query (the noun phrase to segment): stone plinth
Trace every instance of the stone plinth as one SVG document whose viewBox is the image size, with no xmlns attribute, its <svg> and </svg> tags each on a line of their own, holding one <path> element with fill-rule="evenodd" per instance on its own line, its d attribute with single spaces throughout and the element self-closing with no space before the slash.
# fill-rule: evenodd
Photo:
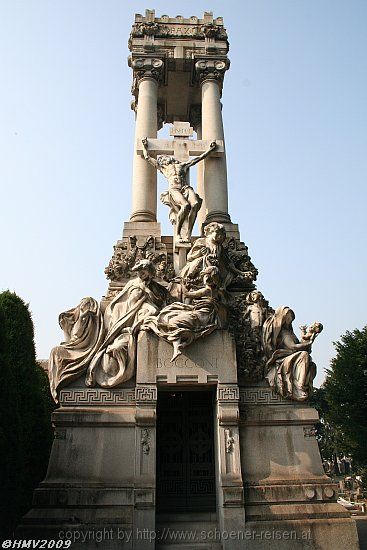
<svg viewBox="0 0 367 550">
<path fill-rule="evenodd" d="M 273 549 L 275 543 L 277 550 L 305 549 L 359 549 L 355 523 L 345 509 L 337 503 L 337 487 L 324 473 L 314 427 L 318 420 L 318 412 L 306 404 L 296 403 L 285 400 L 264 385 L 240 388 L 240 438 L 242 471 L 245 493 L 246 529 L 255 533 L 251 541 L 251 549 Z"/>
<path fill-rule="evenodd" d="M 151 508 L 154 504 L 154 480 L 150 479 L 149 488 L 142 491 L 135 483 L 136 460 L 150 461 L 151 455 L 143 453 L 141 441 L 141 428 L 136 426 L 135 416 L 136 410 L 135 389 L 106 390 L 80 388 L 60 391 L 60 408 L 53 413 L 53 423 L 55 427 L 55 436 L 46 477 L 34 493 L 33 507 L 23 519 L 17 530 L 17 538 L 64 539 L 67 531 L 72 532 L 76 542 L 71 546 L 76 549 L 97 548 L 133 548 L 132 536 L 140 507 Z M 89 538 L 98 531 L 103 533 L 103 541 L 99 544 Z"/>
</svg>

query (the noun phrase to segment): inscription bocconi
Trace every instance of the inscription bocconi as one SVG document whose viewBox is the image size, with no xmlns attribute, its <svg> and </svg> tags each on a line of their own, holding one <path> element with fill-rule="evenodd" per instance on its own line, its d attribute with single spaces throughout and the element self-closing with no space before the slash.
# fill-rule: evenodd
<svg viewBox="0 0 367 550">
<path fill-rule="evenodd" d="M 181 369 L 187 368 L 188 369 L 198 369 L 213 370 L 217 370 L 218 366 L 218 358 L 207 359 L 197 362 L 195 362 L 186 357 L 181 356 L 176 359 L 172 364 L 169 358 L 157 358 L 157 368 L 160 369 L 164 368 L 171 369 L 174 367 Z"/>
</svg>

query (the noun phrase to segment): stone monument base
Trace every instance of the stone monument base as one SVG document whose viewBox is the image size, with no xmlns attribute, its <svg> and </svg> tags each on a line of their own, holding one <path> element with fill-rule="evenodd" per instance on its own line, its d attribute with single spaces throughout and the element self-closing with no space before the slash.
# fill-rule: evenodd
<svg viewBox="0 0 367 550">
<path fill-rule="evenodd" d="M 347 511 L 337 503 L 337 486 L 324 474 L 314 428 L 318 420 L 317 412 L 306 404 L 284 400 L 264 384 L 238 387 L 234 341 L 226 330 L 218 330 L 201 341 L 193 343 L 171 364 L 172 346 L 151 333 L 141 332 L 138 339 L 137 369 L 135 387 L 109 390 L 71 387 L 60 392 L 60 407 L 53 415 L 55 437 L 46 478 L 35 492 L 32 510 L 25 516 L 17 531 L 17 538 L 72 539 L 74 549 L 179 549 L 178 541 L 158 540 L 162 532 L 196 532 L 198 537 L 190 548 L 233 550 L 242 548 L 281 550 L 358 550 L 358 540 L 355 522 Z M 160 510 L 157 457 L 171 452 L 177 445 L 194 449 L 198 456 L 205 456 L 205 446 L 211 444 L 213 451 L 213 507 L 204 511 L 193 509 L 188 512 Z M 212 443 L 201 429 L 194 429 L 200 418 L 197 414 L 192 422 L 193 438 L 185 440 L 180 436 L 181 424 L 172 416 L 178 432 L 156 445 L 157 438 L 169 424 L 159 405 L 166 395 L 184 395 L 196 396 L 196 403 L 205 395 L 210 409 Z"/>
<path fill-rule="evenodd" d="M 55 427 L 55 436 L 46 478 L 35 491 L 32 510 L 26 515 L 17 530 L 17 538 L 68 539 L 73 541 L 72 548 L 128 548 L 132 548 L 132 535 L 141 507 L 152 506 L 153 489 L 141 491 L 134 484 L 134 461 L 136 445 L 135 408 L 135 389 L 108 390 L 80 388 L 60 391 L 60 408 L 53 413 L 53 423 Z"/>
<path fill-rule="evenodd" d="M 240 389 L 240 408 L 241 414 L 240 427 L 241 459 L 245 493 L 246 527 L 251 549 L 276 549 L 282 550 L 305 549 L 359 549 L 355 520 L 351 519 L 349 512 L 336 502 L 338 486 L 325 475 L 316 438 L 315 425 L 318 421 L 318 412 L 308 405 L 283 399 L 264 384 Z"/>
</svg>

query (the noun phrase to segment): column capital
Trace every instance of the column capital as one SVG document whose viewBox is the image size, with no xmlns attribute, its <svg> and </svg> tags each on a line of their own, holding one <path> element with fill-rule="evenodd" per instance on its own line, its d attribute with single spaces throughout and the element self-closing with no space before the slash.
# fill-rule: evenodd
<svg viewBox="0 0 367 550">
<path fill-rule="evenodd" d="M 206 81 L 211 80 L 216 81 L 221 89 L 222 88 L 225 73 L 228 69 L 230 65 L 228 57 L 223 59 L 198 59 L 195 64 L 195 78 L 197 82 L 201 85 Z"/>
<path fill-rule="evenodd" d="M 133 69 L 133 82 L 132 91 L 135 96 L 138 91 L 138 88 L 141 81 L 145 79 L 152 79 L 156 81 L 159 86 L 164 80 L 164 61 L 157 57 L 130 57 L 128 61 L 129 66 Z"/>
</svg>

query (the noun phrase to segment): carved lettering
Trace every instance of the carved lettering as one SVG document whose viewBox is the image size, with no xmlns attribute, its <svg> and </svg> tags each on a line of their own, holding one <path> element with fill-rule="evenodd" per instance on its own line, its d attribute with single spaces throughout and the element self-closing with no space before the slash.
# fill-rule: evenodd
<svg viewBox="0 0 367 550">
<path fill-rule="evenodd" d="M 218 369 L 218 358 L 204 359 L 198 362 L 195 362 L 188 358 L 187 357 L 179 356 L 172 364 L 169 359 L 165 359 L 160 357 L 157 360 L 156 369 L 170 369 L 174 368 L 183 369 L 199 369 L 210 370 L 210 371 Z"/>
</svg>

